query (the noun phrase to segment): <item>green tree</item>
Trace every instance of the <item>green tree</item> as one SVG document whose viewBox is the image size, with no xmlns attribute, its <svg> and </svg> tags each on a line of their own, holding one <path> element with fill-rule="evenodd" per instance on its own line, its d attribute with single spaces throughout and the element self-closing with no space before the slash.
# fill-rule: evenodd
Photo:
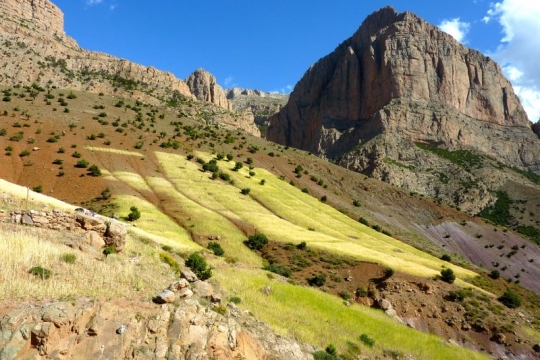
<svg viewBox="0 0 540 360">
<path fill-rule="evenodd" d="M 268 245 L 268 239 L 264 234 L 260 233 L 255 233 L 257 234 L 251 235 L 249 236 L 247 241 L 245 243 L 250 249 L 255 250 L 259 250 L 263 248 L 267 243 Z"/>
<path fill-rule="evenodd" d="M 449 268 L 444 268 L 446 269 L 441 270 L 441 280 L 442 280 L 450 284 L 454 282 L 456 278 L 455 274 L 453 270 Z"/>
<path fill-rule="evenodd" d="M 522 305 L 521 304 L 521 300 L 519 296 L 515 293 L 509 289 L 505 291 L 505 292 L 502 296 L 497 299 L 507 307 L 512 309 L 517 308 Z"/>
<path fill-rule="evenodd" d="M 129 221 L 133 221 L 138 220 L 141 216 L 141 214 L 137 207 L 133 206 L 130 208 L 130 212 L 128 215 L 128 219 Z"/>
<path fill-rule="evenodd" d="M 204 257 L 197 253 L 192 253 L 188 258 L 185 263 L 197 276 L 201 280 L 205 280 L 211 277 L 212 273 L 210 268 L 208 268 L 207 263 Z"/>
</svg>

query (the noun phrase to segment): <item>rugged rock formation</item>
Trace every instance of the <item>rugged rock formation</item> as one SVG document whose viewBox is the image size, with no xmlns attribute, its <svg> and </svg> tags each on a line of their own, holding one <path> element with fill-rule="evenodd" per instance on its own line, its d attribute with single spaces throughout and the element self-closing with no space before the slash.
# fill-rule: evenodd
<svg viewBox="0 0 540 360">
<path fill-rule="evenodd" d="M 388 6 L 369 16 L 355 34 L 344 42 L 331 54 L 321 59 L 308 70 L 295 88 L 286 107 L 273 117 L 266 136 L 270 140 L 307 150 L 338 162 L 342 165 L 387 181 L 458 205 L 464 202 L 453 199 L 461 193 L 452 180 L 441 189 L 433 180 L 438 174 L 403 173 L 407 171 L 388 164 L 388 159 L 418 169 L 447 167 L 425 151 L 416 148 L 415 142 L 452 150 L 463 149 L 477 151 L 495 158 L 507 165 L 539 171 L 540 142 L 531 130 L 531 125 L 509 81 L 505 79 L 499 66 L 489 58 L 460 44 L 449 35 L 409 12 L 399 14 Z M 487 190 L 480 185 L 479 192 L 485 194 L 476 205 L 468 204 L 469 210 L 475 212 L 490 201 Z M 457 177 L 467 177 L 466 172 Z"/>
<path fill-rule="evenodd" d="M 41 29 L 52 34 L 64 35 L 64 29 L 63 14 L 57 6 L 47 0 L 35 0 L 31 1 L 23 0 L 2 0 L 0 3 L 0 8 L 3 12 L 11 14 L 28 21 L 35 25 Z"/>
<path fill-rule="evenodd" d="M 200 101 L 209 102 L 226 109 L 230 111 L 231 107 L 224 90 L 218 85 L 215 77 L 207 71 L 201 68 L 199 68 L 186 78 L 186 82 L 192 94 Z"/>
<path fill-rule="evenodd" d="M 236 88 L 232 88 L 227 91 L 227 99 L 231 102 L 233 110 L 235 111 L 244 113 L 253 118 L 253 120 L 263 131 L 269 124 L 270 118 L 281 110 L 287 103 L 289 95 L 276 93 L 267 93 L 259 90 L 255 90 Z"/>
<path fill-rule="evenodd" d="M 102 92 L 141 99 L 153 103 L 158 103 L 160 99 L 169 99 L 173 97 L 195 98 L 185 82 L 176 78 L 173 74 L 137 64 L 102 53 L 87 51 L 79 47 L 75 41 L 63 32 L 63 13 L 48 0 L 1 0 L 0 5 L 0 14 L 2 18 L 0 25 L 1 56 L 7 60 L 0 73 L 0 84 L 6 85 L 21 84 L 26 85 L 34 82 L 38 84 L 83 91 Z M 215 96 L 197 97 L 200 101 L 204 101 L 229 110 L 230 106 L 222 89 L 215 82 L 214 77 L 204 72 L 214 79 L 214 86 Z"/>
<path fill-rule="evenodd" d="M 107 358 L 112 359 L 257 359 L 314 359 L 310 353 L 316 349 L 274 334 L 268 327 L 231 305 L 228 309 L 222 307 L 230 316 L 223 316 L 202 305 L 195 299 L 190 299 L 174 304 L 157 305 L 119 300 L 103 302 L 80 298 L 77 302 L 53 302 L 35 306 L 27 304 L 0 315 L 0 359 L 24 358 L 77 359 Z"/>
</svg>

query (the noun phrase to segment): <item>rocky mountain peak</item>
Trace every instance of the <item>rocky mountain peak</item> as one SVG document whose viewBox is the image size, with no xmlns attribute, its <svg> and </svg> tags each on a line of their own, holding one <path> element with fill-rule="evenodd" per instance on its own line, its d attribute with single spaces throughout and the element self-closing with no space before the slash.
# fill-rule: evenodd
<svg viewBox="0 0 540 360">
<path fill-rule="evenodd" d="M 430 170 L 438 168 L 440 173 L 447 171 L 453 177 L 457 170 L 446 168 L 447 163 L 430 155 L 416 145 L 441 148 L 447 151 L 471 151 L 487 155 L 505 165 L 539 172 L 540 141 L 533 131 L 523 108 L 511 85 L 495 62 L 477 51 L 465 47 L 449 35 L 410 12 L 398 13 L 391 7 L 386 7 L 367 17 L 355 34 L 338 46 L 335 50 L 312 65 L 295 87 L 286 106 L 277 114 L 272 117 L 266 135 L 269 140 L 306 150 L 335 161 L 345 167 L 450 203 L 476 213 L 491 200 L 487 191 L 479 185 L 479 193 L 472 196 L 470 191 L 462 187 L 471 173 L 465 171 L 455 183 L 445 178 L 443 182 Z"/>
<path fill-rule="evenodd" d="M 232 108 L 228 100 L 225 92 L 217 83 L 215 76 L 204 69 L 200 68 L 188 76 L 185 80 L 193 95 L 200 101 L 210 102 L 229 110 Z"/>
</svg>

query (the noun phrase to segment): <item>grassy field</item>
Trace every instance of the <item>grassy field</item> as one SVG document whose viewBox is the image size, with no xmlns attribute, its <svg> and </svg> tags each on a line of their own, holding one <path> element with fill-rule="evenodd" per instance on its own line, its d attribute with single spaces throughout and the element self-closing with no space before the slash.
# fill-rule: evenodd
<svg viewBox="0 0 540 360">
<path fill-rule="evenodd" d="M 0 273 L 0 300 L 35 300 L 72 299 L 83 296 L 94 298 L 99 297 L 141 297 L 146 300 L 150 300 L 151 295 L 160 290 L 174 279 L 171 270 L 161 264 L 158 257 L 158 250 L 128 237 L 124 251 L 118 254 L 110 255 L 102 262 L 85 253 L 72 250 L 63 244 L 57 243 L 51 238 L 55 233 L 33 232 L 21 227 L 15 231 L 0 228 L 0 261 L 2 269 Z M 28 272 L 31 267 L 40 266 L 52 271 L 52 276 L 47 279 L 42 279 Z M 74 255 L 74 263 L 68 263 L 61 258 L 66 254 Z M 134 257 L 137 261 L 126 261 Z"/>
<path fill-rule="evenodd" d="M 227 218 L 248 223 L 258 231 L 265 233 L 269 238 L 276 241 L 297 243 L 304 241 L 311 245 L 335 252 L 351 255 L 363 260 L 380 263 L 410 274 L 429 277 L 439 274 L 443 266 L 451 267 L 458 276 L 457 285 L 470 286 L 465 280 L 476 276 L 474 272 L 450 264 L 363 225 L 307 194 L 279 179 L 274 175 L 262 169 L 255 169 L 256 176 L 250 177 L 246 167 L 238 171 L 230 171 L 234 163 L 223 161 L 218 162 L 221 170 L 228 173 L 235 182 L 234 186 L 220 180 L 210 180 L 210 174 L 201 172 L 198 164 L 178 155 L 158 152 L 156 154 L 167 177 L 179 192 L 206 208 Z M 239 193 L 241 188 L 250 188 L 249 197 Z M 212 157 L 206 153 L 197 153 L 198 156 L 208 161 Z M 265 179 L 265 185 L 260 185 L 260 179 Z"/>
<path fill-rule="evenodd" d="M 259 319 L 270 324 L 278 332 L 286 336 L 292 336 L 301 341 L 315 344 L 322 348 L 331 343 L 337 346 L 341 351 L 346 351 L 345 345 L 349 340 L 360 346 L 363 355 L 379 354 L 387 350 L 410 354 L 419 359 L 488 359 L 488 356 L 459 347 L 446 344 L 438 337 L 420 332 L 399 324 L 386 315 L 382 311 L 360 306 L 345 307 L 339 298 L 313 289 L 270 280 L 263 271 L 243 269 L 229 269 L 217 270 L 215 277 L 226 291 L 241 298 L 241 307 L 250 311 Z M 363 346 L 358 339 L 361 334 L 366 334 L 376 342 L 373 349 Z M 263 295 L 259 289 L 265 286 L 270 286 L 273 292 L 268 296 Z"/>
<path fill-rule="evenodd" d="M 31 205 L 37 206 L 38 204 L 40 207 L 47 206 L 52 209 L 72 210 L 77 207 L 64 202 L 40 193 L 37 193 L 31 190 L 30 191 L 25 187 L 14 184 L 4 180 L 0 178 L 0 192 L 8 194 L 14 197 L 19 199 L 23 204 L 26 204 L 27 195 L 28 193 L 28 208 L 31 208 Z"/>
</svg>

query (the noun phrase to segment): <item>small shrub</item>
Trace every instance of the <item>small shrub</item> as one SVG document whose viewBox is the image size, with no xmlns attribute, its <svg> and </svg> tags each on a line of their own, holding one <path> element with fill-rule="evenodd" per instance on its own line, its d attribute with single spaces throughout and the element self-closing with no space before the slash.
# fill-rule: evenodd
<svg viewBox="0 0 540 360">
<path fill-rule="evenodd" d="M 234 167 L 233 170 L 236 171 L 237 171 L 243 167 L 243 166 L 242 162 L 236 162 Z"/>
<path fill-rule="evenodd" d="M 63 164 L 63 160 L 59 159 L 55 159 L 53 162 L 53 164 L 57 165 L 61 165 Z"/>
<path fill-rule="evenodd" d="M 354 200 L 353 202 L 353 206 L 358 207 L 362 206 L 361 205 L 361 204 L 358 200 Z"/>
<path fill-rule="evenodd" d="M 300 190 L 304 193 L 308 193 L 309 195 L 309 189 L 307 188 L 302 188 L 302 190 Z"/>
<path fill-rule="evenodd" d="M 453 270 L 449 268 L 444 268 L 446 269 L 441 270 L 441 280 L 442 280 L 450 284 L 454 282 L 456 278 L 455 274 Z"/>
<path fill-rule="evenodd" d="M 499 279 L 500 277 L 500 272 L 497 270 L 492 270 L 489 275 L 492 279 Z"/>
<path fill-rule="evenodd" d="M 322 203 L 326 203 L 327 201 L 327 196 L 325 195 L 323 195 L 320 200 Z"/>
<path fill-rule="evenodd" d="M 395 272 L 392 268 L 389 267 L 384 270 L 384 276 L 387 278 L 389 278 L 393 276 Z"/>
<path fill-rule="evenodd" d="M 98 166 L 94 165 L 91 165 L 88 170 L 90 171 L 90 175 L 96 177 L 98 177 L 102 175 L 101 171 Z"/>
<path fill-rule="evenodd" d="M 339 294 L 339 295 L 343 300 L 347 301 L 351 299 L 351 295 L 346 291 L 341 291 Z"/>
<path fill-rule="evenodd" d="M 259 183 L 261 184 L 259 185 L 265 185 L 266 181 L 265 179 L 261 179 Z"/>
<path fill-rule="evenodd" d="M 358 221 L 359 222 L 364 225 L 366 226 L 370 226 L 368 221 L 365 219 L 366 218 L 360 217 Z"/>
<path fill-rule="evenodd" d="M 128 219 L 129 221 L 133 221 L 138 220 L 141 216 L 141 214 L 137 207 L 133 206 L 131 207 L 130 208 L 130 212 L 128 215 Z"/>
<path fill-rule="evenodd" d="M 29 273 L 42 279 L 47 279 L 51 277 L 52 275 L 52 271 L 48 269 L 44 268 L 40 266 L 37 266 L 33 267 L 28 271 Z"/>
<path fill-rule="evenodd" d="M 242 190 L 241 188 L 241 193 L 244 195 L 248 195 L 250 192 L 250 188 L 243 188 Z"/>
<path fill-rule="evenodd" d="M 217 256 L 223 256 L 225 252 L 219 243 L 215 242 L 210 242 L 207 247 L 210 250 Z"/>
<path fill-rule="evenodd" d="M 375 340 L 371 338 L 366 334 L 362 334 L 360 337 L 360 341 L 365 345 L 371 348 L 372 347 L 375 345 Z"/>
<path fill-rule="evenodd" d="M 24 157 L 30 155 L 30 151 L 27 149 L 24 150 L 20 152 L 22 153 L 19 153 L 19 155 L 20 157 Z"/>
<path fill-rule="evenodd" d="M 441 256 L 441 260 L 450 262 L 451 260 L 451 256 L 447 254 L 445 254 Z"/>
<path fill-rule="evenodd" d="M 159 254 L 160 261 L 170 266 L 172 270 L 178 273 L 181 271 L 179 263 L 169 254 L 164 252 L 163 252 Z"/>
<path fill-rule="evenodd" d="M 40 185 L 33 187 L 32 190 L 37 193 L 42 193 L 43 191 L 43 186 L 41 185 Z"/>
<path fill-rule="evenodd" d="M 104 248 L 103 253 L 103 254 L 107 256 L 116 253 L 116 249 L 115 246 L 108 246 Z"/>
<path fill-rule="evenodd" d="M 498 298 L 498 302 L 499 301 L 505 305 L 506 307 L 514 309 L 514 308 L 518 308 L 521 304 L 521 300 L 519 296 L 515 293 L 512 291 L 508 289 L 502 296 Z"/>
<path fill-rule="evenodd" d="M 229 301 L 235 304 L 240 304 L 241 302 L 241 298 L 237 296 L 231 296 L 229 299 Z"/>
<path fill-rule="evenodd" d="M 76 150 L 72 155 L 72 157 L 77 158 L 81 158 L 82 155 L 78 152 Z"/>
<path fill-rule="evenodd" d="M 212 310 L 223 316 L 225 316 L 227 311 L 226 307 L 222 305 L 217 305 L 212 307 Z"/>
<path fill-rule="evenodd" d="M 324 285 L 327 279 L 327 278 L 326 274 L 318 274 L 308 279 L 308 281 L 309 285 L 314 286 L 320 287 Z"/>
<path fill-rule="evenodd" d="M 80 168 L 87 168 L 89 164 L 87 160 L 82 159 L 80 160 L 76 163 L 75 167 Z"/>
<path fill-rule="evenodd" d="M 212 275 L 211 269 L 207 267 L 206 259 L 197 253 L 192 253 L 186 261 L 186 265 L 195 273 L 200 280 L 205 280 L 211 277 Z"/>
<path fill-rule="evenodd" d="M 302 241 L 301 243 L 297 245 L 297 248 L 300 250 L 305 250 L 307 247 L 307 245 L 305 241 Z"/>
<path fill-rule="evenodd" d="M 256 175 L 257 174 L 253 171 L 249 171 L 249 175 L 252 177 Z"/>
<path fill-rule="evenodd" d="M 76 262 L 77 257 L 75 254 L 69 253 L 65 253 L 60 256 L 61 261 L 66 262 L 64 263 L 72 264 Z"/>
<path fill-rule="evenodd" d="M 249 236 L 247 241 L 245 243 L 250 249 L 255 250 L 259 250 L 263 248 L 264 246 L 268 244 L 268 239 L 264 234 L 260 233 L 255 233 L 257 234 L 251 235 Z"/>
</svg>

